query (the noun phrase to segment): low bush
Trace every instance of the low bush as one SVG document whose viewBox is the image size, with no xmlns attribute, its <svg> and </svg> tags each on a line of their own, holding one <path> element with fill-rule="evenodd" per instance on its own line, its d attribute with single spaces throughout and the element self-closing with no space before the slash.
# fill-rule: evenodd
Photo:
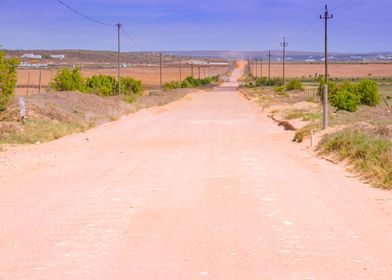
<svg viewBox="0 0 392 280">
<path fill-rule="evenodd" d="M 377 83 L 374 81 L 367 80 L 363 80 L 355 84 L 345 81 L 341 84 L 337 86 L 335 82 L 329 81 L 328 86 L 328 94 L 329 102 L 335 107 L 339 110 L 343 110 L 351 112 L 357 111 L 360 105 L 375 106 L 379 105 L 381 101 L 381 96 L 380 96 Z M 320 83 L 319 90 L 318 89 L 319 95 L 321 95 L 324 83 Z"/>
<path fill-rule="evenodd" d="M 50 85 L 50 87 L 58 91 L 77 91 L 84 92 L 85 90 L 85 84 L 80 72 L 78 68 L 74 68 L 71 70 L 67 68 L 66 68 L 59 70 Z"/>
<path fill-rule="evenodd" d="M 292 79 L 294 80 L 290 80 L 286 86 L 286 90 L 290 91 L 295 90 L 304 90 L 302 82 L 298 79 Z"/>
<path fill-rule="evenodd" d="M 281 79 L 277 78 L 269 79 L 266 77 L 261 77 L 256 79 L 255 85 L 259 87 L 262 86 L 279 86 L 283 85 L 283 81 Z"/>
<path fill-rule="evenodd" d="M 329 100 L 331 104 L 339 110 L 344 110 L 350 112 L 356 112 L 361 104 L 361 100 L 358 94 L 356 93 L 355 88 L 351 83 L 347 82 L 344 83 L 344 84 L 337 89 L 335 93 L 331 92 L 331 94 L 329 94 Z"/>
<path fill-rule="evenodd" d="M 284 93 L 286 89 L 287 88 L 283 85 L 279 86 L 278 86 L 274 88 L 274 91 L 279 94 L 280 93 Z"/>
<path fill-rule="evenodd" d="M 19 63 L 18 59 L 7 59 L 4 52 L 0 51 L 0 111 L 5 110 L 11 101 L 13 97 L 17 79 L 16 68 Z"/>
<path fill-rule="evenodd" d="M 378 86 L 376 81 L 367 80 L 363 80 L 357 84 L 355 89 L 357 94 L 359 95 L 361 104 L 371 106 L 376 106 L 380 104 L 381 100 L 380 94 L 379 93 Z"/>
<path fill-rule="evenodd" d="M 142 94 L 144 90 L 142 82 L 139 80 L 134 79 L 130 77 L 121 77 L 121 83 L 120 87 L 121 89 L 121 93 L 125 95 L 140 95 Z"/>
<path fill-rule="evenodd" d="M 95 75 L 90 78 L 83 79 L 78 68 L 70 70 L 66 68 L 58 71 L 58 72 L 53 80 L 50 85 L 52 88 L 58 91 L 77 91 L 89 93 L 94 94 L 101 96 L 113 96 L 118 95 L 118 81 L 113 76 L 103 75 Z M 126 95 L 140 95 L 144 90 L 142 82 L 139 80 L 134 79 L 130 77 L 121 77 L 121 81 L 120 90 L 121 94 Z"/>
<path fill-rule="evenodd" d="M 181 84 L 179 81 L 169 81 L 171 82 L 167 82 L 163 84 L 163 90 L 167 91 L 175 89 L 181 88 L 182 85 Z"/>
<path fill-rule="evenodd" d="M 115 95 L 117 90 L 118 84 L 115 78 L 111 76 L 101 75 L 95 75 L 86 80 L 86 92 L 91 93 L 93 93 L 100 96 L 108 96 Z"/>
<path fill-rule="evenodd" d="M 219 82 L 219 76 L 205 77 L 207 78 L 201 79 L 195 79 L 194 77 L 190 76 L 185 79 L 181 83 L 177 81 L 174 81 L 168 82 L 163 85 L 163 89 L 167 91 L 168 90 L 170 90 L 180 88 L 195 88 L 203 86 L 211 85 L 211 84 Z"/>
</svg>

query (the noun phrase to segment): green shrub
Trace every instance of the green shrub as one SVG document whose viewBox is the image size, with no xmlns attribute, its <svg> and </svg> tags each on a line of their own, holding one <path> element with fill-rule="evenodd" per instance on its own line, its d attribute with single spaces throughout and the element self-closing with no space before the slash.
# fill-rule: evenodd
<svg viewBox="0 0 392 280">
<path fill-rule="evenodd" d="M 193 88 L 193 86 L 188 80 L 184 80 L 181 85 L 182 88 Z"/>
<path fill-rule="evenodd" d="M 274 88 L 274 91 L 277 93 L 284 93 L 286 89 L 286 88 L 283 84 L 282 86 L 278 86 Z"/>
<path fill-rule="evenodd" d="M 346 82 L 341 86 L 339 87 L 335 93 L 331 92 L 329 96 L 329 100 L 331 104 L 335 107 L 340 110 L 343 110 L 351 112 L 355 112 L 357 111 L 360 104 L 360 98 L 356 92 L 355 91 L 355 86 L 348 82 Z"/>
<path fill-rule="evenodd" d="M 288 84 L 286 86 L 286 90 L 290 91 L 295 90 L 304 90 L 302 82 L 298 79 L 292 79 L 294 80 L 290 80 Z"/>
<path fill-rule="evenodd" d="M 121 87 L 121 93 L 125 95 L 140 95 L 142 94 L 144 90 L 142 82 L 133 78 L 129 77 L 121 77 L 121 84 L 120 89 Z"/>
<path fill-rule="evenodd" d="M 167 91 L 175 89 L 181 88 L 181 83 L 178 81 L 169 81 L 171 82 L 167 82 L 163 84 L 163 88 L 166 92 Z"/>
<path fill-rule="evenodd" d="M 279 86 L 283 85 L 283 84 L 282 80 L 277 78 L 269 79 L 266 77 L 261 77 L 257 79 L 256 80 L 256 86 L 260 87 L 261 86 Z"/>
<path fill-rule="evenodd" d="M 4 111 L 11 101 L 14 94 L 14 90 L 16 85 L 17 77 L 16 72 L 16 68 L 19 63 L 18 59 L 7 59 L 4 52 L 0 51 L 0 111 Z"/>
<path fill-rule="evenodd" d="M 376 81 L 367 80 L 363 80 L 357 84 L 355 89 L 357 94 L 359 95 L 361 104 L 371 106 L 376 106 L 380 104 L 381 100 L 381 99 Z"/>
<path fill-rule="evenodd" d="M 84 92 L 85 90 L 85 84 L 83 79 L 78 68 L 75 68 L 71 70 L 67 68 L 66 68 L 59 70 L 50 85 L 50 87 L 58 91 L 79 91 Z"/>
<path fill-rule="evenodd" d="M 337 90 L 337 86 L 335 82 L 333 81 L 328 81 L 328 90 L 329 96 L 330 96 L 335 94 Z M 321 81 L 318 89 L 318 95 L 321 96 L 322 96 L 323 89 L 325 82 L 323 81 Z"/>
<path fill-rule="evenodd" d="M 93 93 L 100 96 L 110 96 L 115 94 L 117 90 L 118 86 L 118 84 L 115 78 L 111 76 L 101 75 L 95 75 L 86 80 L 86 91 L 89 93 Z"/>
</svg>

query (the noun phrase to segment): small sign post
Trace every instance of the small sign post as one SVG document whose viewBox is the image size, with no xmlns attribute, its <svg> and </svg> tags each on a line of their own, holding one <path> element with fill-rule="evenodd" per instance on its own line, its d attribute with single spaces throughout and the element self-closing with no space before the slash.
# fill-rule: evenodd
<svg viewBox="0 0 392 280">
<path fill-rule="evenodd" d="M 26 113 L 25 99 L 24 97 L 20 97 L 19 99 L 20 115 L 21 122 L 24 124 L 25 123 Z"/>
</svg>

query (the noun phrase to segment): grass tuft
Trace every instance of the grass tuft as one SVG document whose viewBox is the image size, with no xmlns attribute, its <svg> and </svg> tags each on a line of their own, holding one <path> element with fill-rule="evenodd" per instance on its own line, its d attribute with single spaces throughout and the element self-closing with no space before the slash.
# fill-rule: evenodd
<svg viewBox="0 0 392 280">
<path fill-rule="evenodd" d="M 376 186 L 385 189 L 392 189 L 392 142 L 377 135 L 362 131 L 347 129 L 340 132 L 330 135 L 325 136 L 318 146 L 319 153 L 328 155 L 332 154 L 337 156 L 339 160 L 346 160 L 353 166 L 352 171 L 361 174 L 365 180 L 371 182 Z"/>
</svg>

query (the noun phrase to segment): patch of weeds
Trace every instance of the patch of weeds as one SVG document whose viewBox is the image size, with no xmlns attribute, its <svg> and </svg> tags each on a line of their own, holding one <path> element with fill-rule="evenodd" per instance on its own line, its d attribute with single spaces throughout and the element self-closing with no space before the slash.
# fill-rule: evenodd
<svg viewBox="0 0 392 280">
<path fill-rule="evenodd" d="M 305 139 L 311 135 L 311 131 L 313 130 L 316 132 L 320 130 L 321 128 L 321 124 L 317 123 L 312 123 L 296 131 L 293 141 L 298 143 L 302 143 Z"/>
<path fill-rule="evenodd" d="M 90 128 L 90 125 L 74 122 L 62 122 L 50 120 L 44 120 L 30 119 L 32 120 L 26 120 L 26 124 L 18 128 L 14 128 L 2 133 L 0 140 L 0 144 L 31 144 L 39 142 L 43 143 L 55 140 L 69 134 L 73 133 L 82 132 Z"/>
<path fill-rule="evenodd" d="M 314 121 L 318 120 L 322 118 L 322 113 L 320 112 L 307 112 L 309 113 L 305 113 L 302 120 L 305 121 Z"/>
<path fill-rule="evenodd" d="M 284 118 L 288 120 L 299 119 L 304 118 L 305 114 L 306 113 L 300 110 L 292 110 L 290 111 L 289 111 L 284 114 Z"/>
<path fill-rule="evenodd" d="M 337 156 L 339 160 L 347 160 L 352 166 L 352 171 L 361 174 L 366 181 L 372 182 L 375 186 L 386 189 L 392 189 L 392 142 L 377 135 L 363 131 L 347 129 L 340 132 L 330 135 L 325 136 L 320 143 L 318 147 L 319 153 L 327 155 L 332 154 Z"/>
</svg>

